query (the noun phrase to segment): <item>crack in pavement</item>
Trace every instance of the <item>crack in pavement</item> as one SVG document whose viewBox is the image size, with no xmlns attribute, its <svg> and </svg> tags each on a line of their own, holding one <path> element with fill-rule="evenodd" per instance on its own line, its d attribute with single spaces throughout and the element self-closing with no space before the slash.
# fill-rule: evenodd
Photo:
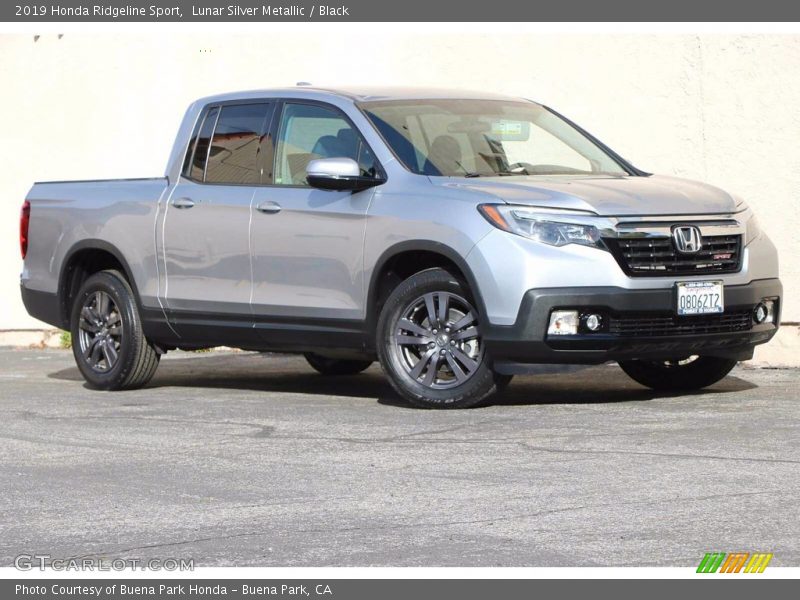
<svg viewBox="0 0 800 600">
<path fill-rule="evenodd" d="M 171 418 L 142 415 L 95 415 L 73 416 L 50 416 L 28 410 L 14 412 L 27 418 L 31 417 L 49 420 L 128 420 L 151 422 L 161 422 L 173 424 L 188 424 L 237 426 L 260 429 L 274 425 L 234 421 L 218 421 L 199 419 Z M 501 418 L 499 419 L 488 419 L 476 422 L 464 423 L 441 429 L 429 429 L 382 438 L 363 438 L 365 442 L 375 441 L 380 442 L 395 441 L 425 435 L 449 433 L 469 428 L 475 428 L 489 424 L 501 424 L 512 419 Z M 320 437 L 298 436 L 287 436 L 268 436 L 273 439 L 294 439 L 323 440 L 328 438 Z M 358 438 L 330 438 L 351 441 L 357 444 Z"/>
<path fill-rule="evenodd" d="M 414 443 L 437 444 L 497 445 L 517 445 L 526 449 L 548 453 L 583 454 L 610 454 L 652 456 L 683 459 L 703 459 L 750 462 L 758 462 L 792 464 L 800 464 L 800 460 L 750 457 L 736 457 L 716 455 L 671 453 L 667 452 L 655 452 L 624 450 L 554 448 L 534 445 L 522 439 L 514 438 L 470 439 L 436 438 L 407 440 L 412 434 L 401 435 L 381 438 L 367 438 L 324 436 L 294 436 L 276 435 L 270 436 L 268 440 L 278 440 L 295 441 L 299 440 L 314 441 L 334 441 L 357 444 L 384 443 L 395 443 L 409 441 Z"/>
<path fill-rule="evenodd" d="M 421 438 L 416 436 L 456 431 L 469 426 L 465 424 L 442 430 L 423 431 L 380 438 L 368 438 L 325 436 L 270 435 L 258 439 L 269 441 L 276 440 L 293 442 L 300 441 L 310 441 L 315 442 L 328 441 L 357 444 L 392 443 L 453 444 L 482 445 L 501 445 L 516 446 L 537 452 L 560 454 L 642 456 L 691 460 L 711 460 L 799 465 L 800 460 L 775 458 L 723 456 L 722 455 L 677 453 L 649 451 L 588 449 L 572 448 L 558 448 L 535 445 L 522 439 L 508 438 L 483 439 Z M 81 439 L 66 439 L 52 438 L 44 439 L 32 436 L 5 434 L 0 433 L 0 438 L 40 444 L 82 447 L 91 449 L 114 448 L 119 446 L 141 448 L 141 444 L 118 442 L 112 443 Z M 248 427 L 261 430 L 265 425 L 236 422 L 219 422 L 218 424 Z M 140 417 L 129 417 L 141 420 L 156 420 Z M 207 440 L 201 446 L 208 447 Z M 178 422 L 193 422 L 191 421 L 174 421 Z M 487 421 L 481 424 L 492 423 Z"/>
<path fill-rule="evenodd" d="M 651 456 L 668 458 L 714 460 L 749 462 L 760 462 L 786 464 L 800 464 L 800 460 L 747 457 L 734 457 L 715 455 L 701 455 L 674 453 L 645 451 L 611 450 L 566 449 L 550 448 L 532 445 L 527 442 L 519 442 L 522 446 L 536 451 L 558 453 L 581 454 L 619 454 L 629 456 Z"/>
<path fill-rule="evenodd" d="M 420 528 L 438 528 L 459 525 L 475 525 L 526 520 L 556 514 L 592 509 L 624 506 L 647 505 L 661 505 L 665 503 L 700 502 L 724 498 L 743 497 L 774 494 L 773 489 L 764 491 L 731 493 L 692 497 L 682 497 L 624 502 L 603 503 L 564 507 L 514 515 L 498 516 L 494 518 L 461 520 L 416 522 L 358 527 L 348 527 L 328 529 L 300 529 L 285 533 L 298 534 L 311 533 L 315 534 L 348 533 L 363 531 L 375 531 Z M 172 542 L 166 542 L 136 546 L 67 557 L 66 561 L 109 556 L 120 556 L 134 551 L 173 547 L 190 544 L 269 535 L 274 535 L 274 530 L 257 531 L 215 536 L 210 536 Z"/>
</svg>

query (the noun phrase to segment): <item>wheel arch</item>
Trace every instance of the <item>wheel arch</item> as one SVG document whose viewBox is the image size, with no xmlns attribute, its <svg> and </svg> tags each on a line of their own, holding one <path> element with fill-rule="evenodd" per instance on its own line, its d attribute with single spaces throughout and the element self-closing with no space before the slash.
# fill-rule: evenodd
<svg viewBox="0 0 800 600">
<path fill-rule="evenodd" d="M 137 287 L 129 265 L 120 251 L 112 244 L 106 241 L 98 239 L 85 239 L 74 244 L 66 254 L 61 267 L 58 282 L 58 290 L 59 314 L 64 329 L 69 329 L 70 312 L 72 300 L 85 280 L 94 273 L 109 269 L 117 269 L 121 271 L 132 290 L 137 307 L 141 310 L 141 305 Z"/>
<path fill-rule="evenodd" d="M 374 331 L 384 302 L 396 285 L 410 275 L 434 267 L 444 267 L 451 271 L 455 268 L 454 276 L 460 276 L 467 285 L 481 315 L 485 318 L 486 312 L 485 306 L 477 280 L 461 254 L 451 247 L 438 242 L 427 240 L 408 240 L 392 246 L 383 252 L 375 264 L 370 280 L 367 297 L 367 317 L 368 331 Z M 407 261 L 418 261 L 419 268 L 406 269 Z M 404 268 L 396 269 L 401 264 Z"/>
</svg>

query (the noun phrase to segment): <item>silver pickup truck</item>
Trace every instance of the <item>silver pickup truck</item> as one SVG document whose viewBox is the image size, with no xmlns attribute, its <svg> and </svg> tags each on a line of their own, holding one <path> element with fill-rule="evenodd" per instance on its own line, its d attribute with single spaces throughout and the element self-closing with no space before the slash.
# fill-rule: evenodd
<svg viewBox="0 0 800 600">
<path fill-rule="evenodd" d="M 114 390 L 140 387 L 150 380 L 163 352 L 220 345 L 304 354 L 312 367 L 324 375 L 356 375 L 377 359 L 400 396 L 422 407 L 464 407 L 477 404 L 538 362 L 591 364 L 615 361 L 636 381 L 656 389 L 697 389 L 717 382 L 778 331 L 782 292 L 776 250 L 744 201 L 710 185 L 642 172 L 554 109 L 527 100 L 484 93 L 413 89 L 336 90 L 301 87 L 227 94 L 204 98 L 191 105 L 182 122 L 163 179 L 36 183 L 21 209 L 22 297 L 31 316 L 71 332 L 76 363 L 91 387 Z"/>
</svg>

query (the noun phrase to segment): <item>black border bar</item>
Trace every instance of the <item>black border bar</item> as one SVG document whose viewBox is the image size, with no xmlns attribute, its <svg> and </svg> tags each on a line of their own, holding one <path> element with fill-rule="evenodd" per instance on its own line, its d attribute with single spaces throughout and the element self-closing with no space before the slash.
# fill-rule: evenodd
<svg viewBox="0 0 800 600">
<path fill-rule="evenodd" d="M 9 3 L 0 3 L 0 19 L 7 22 L 293 22 L 312 21 L 335 22 L 673 22 L 800 22 L 800 3 L 783 0 L 761 0 L 757 2 L 745 2 L 741 0 L 676 0 L 662 1 L 622 0 L 574 0 L 567 2 L 504 0 L 456 0 L 433 2 L 426 0 L 338 0 L 318 1 L 304 0 L 272 2 L 265 0 L 134 0 L 96 2 L 75 0 L 14 0 Z"/>
</svg>

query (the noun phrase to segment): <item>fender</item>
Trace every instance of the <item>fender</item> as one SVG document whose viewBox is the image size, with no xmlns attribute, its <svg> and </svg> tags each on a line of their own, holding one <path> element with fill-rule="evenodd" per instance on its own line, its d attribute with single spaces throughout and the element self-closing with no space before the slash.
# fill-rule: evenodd
<svg viewBox="0 0 800 600">
<path fill-rule="evenodd" d="M 463 256 L 451 247 L 441 243 L 429 240 L 420 239 L 418 240 L 407 240 L 394 245 L 383 252 L 376 262 L 371 275 L 367 298 L 367 318 L 368 330 L 372 331 L 377 323 L 378 316 L 376 308 L 379 277 L 388 262 L 399 254 L 411 251 L 425 251 L 438 254 L 453 262 L 459 269 L 464 277 L 479 311 L 481 315 L 486 315 L 485 305 L 477 281 Z"/>
<path fill-rule="evenodd" d="M 67 329 L 69 328 L 69 308 L 66 304 L 69 291 L 65 288 L 68 284 L 68 267 L 76 253 L 86 250 L 97 250 L 104 251 L 112 255 L 122 267 L 125 276 L 132 290 L 140 315 L 144 314 L 137 286 L 128 263 L 120 251 L 113 245 L 103 240 L 90 238 L 78 241 L 69 249 L 64 258 L 61 265 L 58 282 L 58 296 L 61 318 Z"/>
</svg>

